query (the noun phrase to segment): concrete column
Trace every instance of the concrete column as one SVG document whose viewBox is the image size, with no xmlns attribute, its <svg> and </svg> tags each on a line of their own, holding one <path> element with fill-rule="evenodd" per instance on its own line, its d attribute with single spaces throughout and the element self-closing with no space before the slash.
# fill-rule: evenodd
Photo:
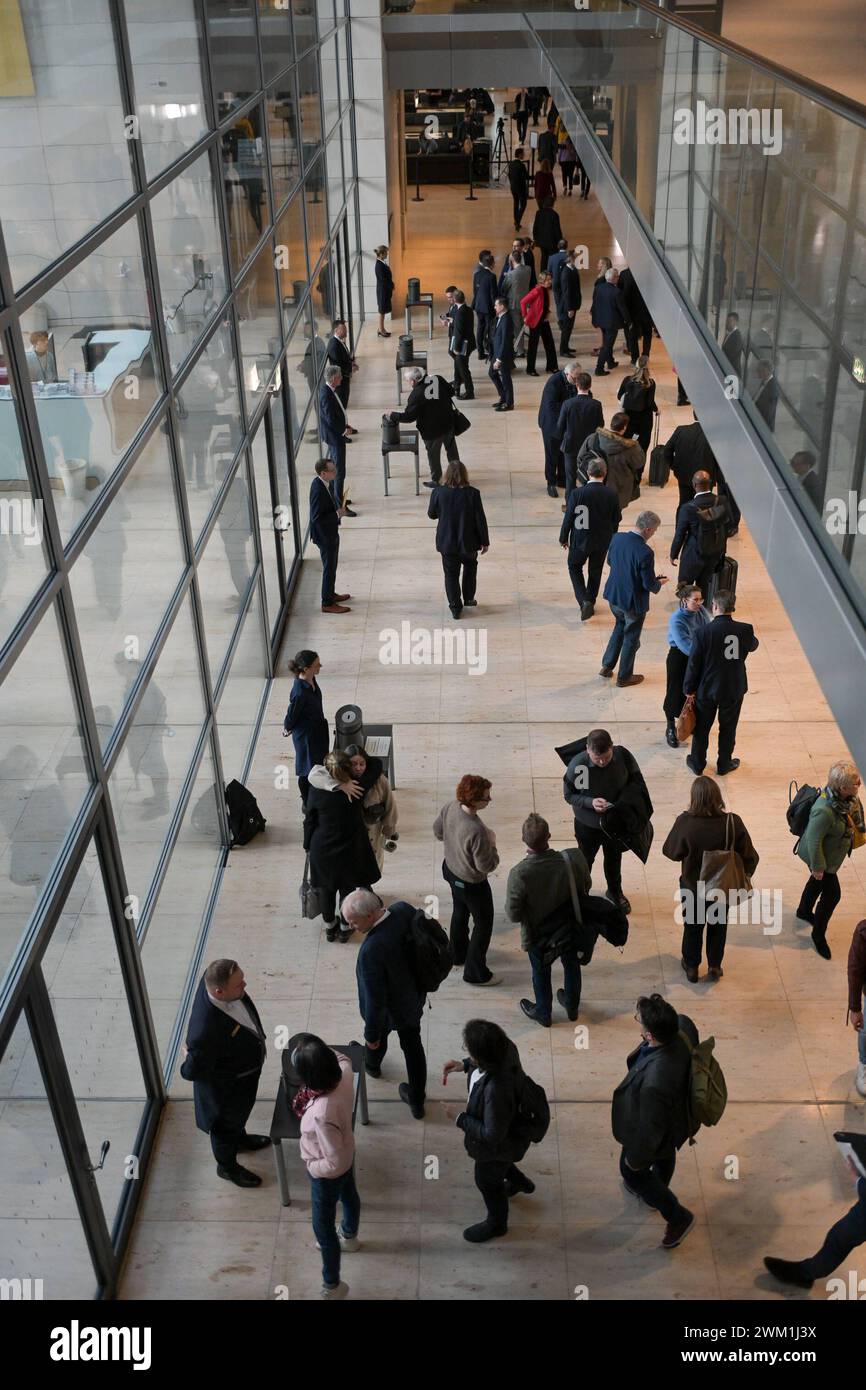
<svg viewBox="0 0 866 1390">
<path fill-rule="evenodd" d="M 357 166 L 364 295 L 367 316 L 375 315 L 376 308 L 373 247 L 389 242 L 388 219 L 388 154 L 385 130 L 386 92 L 386 65 L 382 34 L 381 0 L 349 0 L 357 150 Z"/>
</svg>

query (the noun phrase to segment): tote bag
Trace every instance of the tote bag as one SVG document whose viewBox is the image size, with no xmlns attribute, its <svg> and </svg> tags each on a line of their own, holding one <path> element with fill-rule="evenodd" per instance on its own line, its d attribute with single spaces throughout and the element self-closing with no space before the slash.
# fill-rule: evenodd
<svg viewBox="0 0 866 1390">
<path fill-rule="evenodd" d="M 725 848 L 721 850 L 703 852 L 699 880 L 704 883 L 707 894 L 712 890 L 719 890 L 728 895 L 733 889 L 752 893 L 752 883 L 744 867 L 742 859 L 733 847 L 734 833 L 732 813 L 728 813 L 726 819 Z"/>
<path fill-rule="evenodd" d="M 311 883 L 309 877 L 309 855 L 306 855 L 300 891 L 301 916 L 311 920 L 321 915 L 322 911 L 322 890 Z"/>
</svg>

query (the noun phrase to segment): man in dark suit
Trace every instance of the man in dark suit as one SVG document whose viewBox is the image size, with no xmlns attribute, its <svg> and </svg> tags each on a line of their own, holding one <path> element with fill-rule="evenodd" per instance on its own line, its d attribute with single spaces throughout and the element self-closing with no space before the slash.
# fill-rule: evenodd
<svg viewBox="0 0 866 1390">
<path fill-rule="evenodd" d="M 489 533 L 480 492 L 470 484 L 464 464 L 449 465 L 445 484 L 432 490 L 428 508 L 428 517 L 437 520 L 436 548 L 441 557 L 446 595 L 452 616 L 459 620 L 464 607 L 476 607 L 478 555 L 487 553 L 490 543 Z"/>
<path fill-rule="evenodd" d="M 523 237 L 514 237 L 511 249 L 505 255 L 504 261 L 497 285 L 498 294 L 503 295 L 505 288 L 505 276 L 512 269 L 511 260 L 512 255 L 518 256 L 523 264 L 525 243 Z"/>
<path fill-rule="evenodd" d="M 577 393 L 565 400 L 561 408 L 557 428 L 561 449 L 564 457 L 566 498 L 577 485 L 577 456 L 585 440 L 598 429 L 604 428 L 604 416 L 601 404 L 593 398 L 591 390 L 592 379 L 588 372 L 578 372 L 575 378 Z"/>
<path fill-rule="evenodd" d="M 705 603 L 711 575 L 719 569 L 726 552 L 726 539 L 731 519 L 730 510 L 726 499 L 715 494 L 712 489 L 712 481 L 708 473 L 697 472 L 691 481 L 696 495 L 679 509 L 670 554 L 671 562 L 675 564 L 680 560 L 679 583 L 697 583 Z"/>
<path fill-rule="evenodd" d="M 319 414 L 320 432 L 335 466 L 335 478 L 331 486 L 335 504 L 338 508 L 344 507 L 344 515 L 353 517 L 357 514 L 350 509 L 346 488 L 346 439 L 348 435 L 348 423 L 345 410 L 337 389 L 342 379 L 341 367 L 330 365 L 325 370 L 325 379 L 319 388 Z"/>
<path fill-rule="evenodd" d="M 345 508 L 338 508 L 332 495 L 331 486 L 337 475 L 332 459 L 320 459 L 315 466 L 316 477 L 312 481 L 310 489 L 309 510 L 310 538 L 318 548 L 322 559 L 323 568 L 321 598 L 322 611 L 326 613 L 344 613 L 351 610 L 341 605 L 352 596 L 336 594 L 335 586 L 339 554 L 339 521 L 345 513 Z"/>
<path fill-rule="evenodd" d="M 572 490 L 569 494 L 560 534 L 560 543 L 568 552 L 568 568 L 576 599 L 580 606 L 581 621 L 585 621 L 593 616 L 605 558 L 612 538 L 619 526 L 622 514 L 616 491 L 605 484 L 607 468 L 604 460 L 598 459 L 589 464 L 587 483 Z M 583 565 L 588 564 L 588 580 L 584 582 Z"/>
<path fill-rule="evenodd" d="M 694 1224 L 694 1214 L 682 1206 L 670 1189 L 678 1150 L 691 1136 L 688 1102 L 692 1052 L 679 1033 L 684 1033 L 693 1047 L 700 1037 L 690 1017 L 679 1014 L 658 994 L 638 999 L 636 1015 L 641 1031 L 642 1042 L 627 1058 L 628 1074 L 615 1090 L 612 1103 L 612 1130 L 615 1139 L 621 1144 L 620 1173 L 627 1191 L 660 1212 L 666 1223 L 662 1246 L 671 1250 L 681 1243 Z"/>
<path fill-rule="evenodd" d="M 546 197 L 534 218 L 532 236 L 541 253 L 540 270 L 547 270 L 549 259 L 556 251 L 563 238 L 561 223 L 552 198 Z"/>
<path fill-rule="evenodd" d="M 618 286 L 624 302 L 629 322 L 629 326 L 626 332 L 626 340 L 632 364 L 636 365 L 639 355 L 650 356 L 653 333 L 653 321 L 630 267 L 626 267 L 619 272 Z"/>
<path fill-rule="evenodd" d="M 636 675 L 633 670 L 636 653 L 640 646 L 640 636 L 650 605 L 650 594 L 658 592 L 668 577 L 655 575 L 653 553 L 648 543 L 661 524 L 658 515 L 650 511 L 640 512 L 629 532 L 615 534 L 610 544 L 608 557 L 610 569 L 604 592 L 614 617 L 614 627 L 602 660 L 600 676 L 611 678 L 618 661 L 620 665 L 617 687 L 633 686 L 643 681 L 643 675 Z"/>
<path fill-rule="evenodd" d="M 779 388 L 775 376 L 772 362 L 764 360 L 758 360 L 756 367 L 758 385 L 753 397 L 753 403 L 771 431 L 774 431 L 779 392 Z"/>
<path fill-rule="evenodd" d="M 581 308 L 582 302 L 580 274 L 577 264 L 577 251 L 572 249 L 566 256 L 559 274 L 559 287 L 558 318 L 560 330 L 560 344 L 559 351 L 561 356 L 575 356 L 574 351 L 570 349 L 570 340 L 576 317 L 576 312 Z"/>
<path fill-rule="evenodd" d="M 557 497 L 557 485 L 563 486 L 565 482 L 565 466 L 559 431 L 559 420 L 562 406 L 566 400 L 575 395 L 577 389 L 578 365 L 574 363 L 551 374 L 542 392 L 537 422 L 542 434 L 544 449 L 544 472 L 548 496 Z"/>
<path fill-rule="evenodd" d="M 593 301 L 593 311 L 594 321 L 602 332 L 602 343 L 598 353 L 595 375 L 602 376 L 609 374 L 607 369 L 619 365 L 613 356 L 613 350 L 618 333 L 621 329 L 627 332 L 629 325 L 627 309 L 618 287 L 618 272 L 612 268 L 605 272 L 604 282 L 596 285 Z"/>
<path fill-rule="evenodd" d="M 359 1007 L 364 1023 L 365 1063 L 367 1074 L 379 1078 L 387 1049 L 389 1033 L 395 1029 L 405 1058 L 408 1082 L 399 1084 L 398 1093 L 416 1119 L 423 1119 L 426 1092 L 427 1066 L 421 1035 L 421 1025 L 426 997 L 419 987 L 410 966 L 408 939 L 413 920 L 427 921 L 423 911 L 401 900 L 385 909 L 381 899 L 372 890 L 360 888 L 343 899 L 342 914 L 349 927 L 364 936 L 356 961 Z"/>
<path fill-rule="evenodd" d="M 514 367 L 514 327 L 507 300 L 498 297 L 495 302 L 495 324 L 491 338 L 490 363 L 488 374 L 498 392 L 499 400 L 494 409 L 501 412 L 514 410 L 514 398 L 512 374 Z"/>
<path fill-rule="evenodd" d="M 442 480 L 441 452 L 444 445 L 448 462 L 459 461 L 459 453 L 454 433 L 454 388 L 440 375 L 426 376 L 420 367 L 404 370 L 403 379 L 409 391 L 405 411 L 390 411 L 390 420 L 416 425 L 426 448 L 431 477 L 424 485 L 432 488 Z"/>
<path fill-rule="evenodd" d="M 479 359 L 486 360 L 490 355 L 490 344 L 495 316 L 494 302 L 497 291 L 497 281 L 493 268 L 493 252 L 483 249 L 479 254 L 479 261 L 473 275 L 473 291 L 471 307 L 475 314 L 477 347 Z"/>
<path fill-rule="evenodd" d="M 739 768 L 740 760 L 733 757 L 737 727 L 744 696 L 748 688 L 746 661 L 749 654 L 758 648 L 759 643 L 750 624 L 738 622 L 731 617 L 735 604 L 734 594 L 719 589 L 714 596 L 712 605 L 713 621 L 695 630 L 683 684 L 684 695 L 695 695 L 696 726 L 694 731 L 690 756 L 686 760 L 687 766 L 697 776 L 702 775 L 706 766 L 709 734 L 717 715 L 719 722 L 717 771 L 721 776 Z"/>
<path fill-rule="evenodd" d="M 513 211 L 515 232 L 519 230 L 522 223 L 522 219 L 528 202 L 529 180 L 528 170 L 525 161 L 525 152 L 521 147 L 515 150 L 514 158 L 508 162 L 508 179 L 513 201 Z"/>
<path fill-rule="evenodd" d="M 739 315 L 735 312 L 731 312 L 726 315 L 724 336 L 721 345 L 722 352 L 730 364 L 734 374 L 739 380 L 742 376 L 743 350 L 744 346 L 741 332 L 739 326 Z"/>
<path fill-rule="evenodd" d="M 717 463 L 701 426 L 696 417 L 691 424 L 677 427 L 664 445 L 665 460 L 678 482 L 680 507 L 694 496 L 693 477 L 698 472 L 708 474 L 714 484 L 717 478 Z"/>
<path fill-rule="evenodd" d="M 342 376 L 337 392 L 346 412 L 348 407 L 352 374 L 358 369 L 357 364 L 348 347 L 348 327 L 345 321 L 340 320 L 335 323 L 333 333 L 327 344 L 327 355 L 329 363 L 340 367 Z M 350 434 L 354 434 L 358 431 L 347 426 Z"/>
<path fill-rule="evenodd" d="M 792 470 L 796 475 L 803 490 L 820 515 L 823 511 L 824 488 L 819 475 L 815 467 L 816 461 L 815 455 L 811 451 L 803 450 L 797 452 L 790 460 Z"/>
<path fill-rule="evenodd" d="M 261 1186 L 262 1178 L 238 1163 L 237 1153 L 262 1149 L 270 1145 L 270 1137 L 246 1133 L 245 1126 L 256 1099 L 259 1079 L 266 1055 L 267 1040 L 257 1011 L 247 993 L 242 968 L 232 959 L 218 959 L 209 965 L 197 989 L 188 1026 L 180 1072 L 184 1079 L 193 1083 L 196 1127 L 209 1134 L 219 1176 L 242 1188 Z"/>
<path fill-rule="evenodd" d="M 556 250 L 552 252 L 548 259 L 547 268 L 552 278 L 552 290 L 557 321 L 561 325 L 562 309 L 560 298 L 560 277 L 562 268 L 568 256 L 568 243 L 564 237 L 559 240 Z"/>
<path fill-rule="evenodd" d="M 474 398 L 474 386 L 469 363 L 471 354 L 476 347 L 476 341 L 473 323 L 472 311 L 466 303 L 464 292 L 454 287 L 451 291 L 453 301 L 446 317 L 449 321 L 449 354 L 454 365 L 454 384 L 457 389 L 457 399 L 469 400 Z"/>
</svg>

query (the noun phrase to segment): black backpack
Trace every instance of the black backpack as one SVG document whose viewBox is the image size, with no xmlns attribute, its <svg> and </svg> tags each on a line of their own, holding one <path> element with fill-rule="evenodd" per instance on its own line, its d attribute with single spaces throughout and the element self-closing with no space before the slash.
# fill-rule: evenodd
<svg viewBox="0 0 866 1390">
<path fill-rule="evenodd" d="M 523 1073 L 521 1091 L 514 1128 L 533 1143 L 540 1143 L 544 1138 L 550 1126 L 550 1108 L 544 1089 L 530 1077 Z"/>
<path fill-rule="evenodd" d="M 448 936 L 438 921 L 427 917 L 420 908 L 411 919 L 407 936 L 407 947 L 411 972 L 421 991 L 426 995 L 435 992 L 448 976 L 454 964 L 453 954 Z"/>
<path fill-rule="evenodd" d="M 699 523 L 698 542 L 699 554 L 703 560 L 720 559 L 724 555 L 726 544 L 728 512 L 726 506 L 717 502 L 711 506 L 696 508 Z"/>
<path fill-rule="evenodd" d="M 622 407 L 627 412 L 639 413 L 645 410 L 648 392 L 648 388 L 633 378 L 629 378 L 626 383 L 622 399 Z"/>
<path fill-rule="evenodd" d="M 786 817 L 790 831 L 797 839 L 793 852 L 796 853 L 799 841 L 806 829 L 813 805 L 821 794 L 821 790 L 808 784 L 798 787 L 798 783 L 794 779 L 789 785 L 789 805 L 786 812 Z"/>
<path fill-rule="evenodd" d="M 584 926 L 601 936 L 614 947 L 621 948 L 627 943 L 629 932 L 629 924 L 628 917 L 622 908 L 599 896 L 585 895 L 580 897 L 580 903 Z"/>
<path fill-rule="evenodd" d="M 232 835 L 231 847 L 245 845 L 266 827 L 266 821 L 261 813 L 254 795 L 240 782 L 233 780 L 226 786 L 225 791 L 229 822 Z"/>
</svg>

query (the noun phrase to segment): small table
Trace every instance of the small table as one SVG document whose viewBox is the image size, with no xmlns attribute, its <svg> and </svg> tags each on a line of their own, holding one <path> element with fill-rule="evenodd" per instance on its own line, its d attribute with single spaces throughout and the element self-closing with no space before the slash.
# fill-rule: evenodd
<svg viewBox="0 0 866 1390">
<path fill-rule="evenodd" d="M 389 742 L 387 755 L 370 754 L 387 759 L 387 774 L 392 790 L 396 790 L 394 754 L 393 724 L 369 724 L 365 723 L 363 729 L 366 748 L 371 738 L 388 738 Z"/>
<path fill-rule="evenodd" d="M 428 313 L 428 338 L 432 340 L 433 336 L 433 320 L 434 316 L 433 305 L 433 293 L 420 293 L 419 299 L 413 303 L 407 302 L 405 306 L 405 331 L 408 336 L 412 331 L 412 310 L 419 309 Z"/>
<path fill-rule="evenodd" d="M 420 367 L 427 374 L 428 353 L 420 351 L 415 353 L 411 359 L 401 362 L 398 354 L 396 358 L 397 391 L 398 397 L 398 405 L 402 403 L 402 397 L 403 381 L 402 374 L 404 370 L 414 367 Z"/>
<path fill-rule="evenodd" d="M 282 1054 L 283 1067 L 270 1130 L 281 1202 L 283 1206 L 291 1206 L 288 1177 L 282 1143 L 284 1139 L 300 1139 L 300 1120 L 292 1108 L 292 1102 L 300 1087 L 300 1080 L 291 1067 L 290 1058 L 300 1034 L 290 1039 Z M 331 1044 L 333 1050 L 342 1053 L 351 1059 L 355 1086 L 352 1121 L 354 1130 L 356 1116 L 359 1110 L 362 1124 L 367 1125 L 369 1121 L 366 1085 L 366 1076 L 363 1044 L 354 1041 L 346 1045 Z"/>
<path fill-rule="evenodd" d="M 382 443 L 382 450 L 384 481 L 384 496 L 389 497 L 390 465 L 390 455 L 407 451 L 414 455 L 415 494 L 417 497 L 420 492 L 419 436 L 418 430 L 401 430 L 399 432 L 399 442 L 394 444 Z"/>
</svg>

